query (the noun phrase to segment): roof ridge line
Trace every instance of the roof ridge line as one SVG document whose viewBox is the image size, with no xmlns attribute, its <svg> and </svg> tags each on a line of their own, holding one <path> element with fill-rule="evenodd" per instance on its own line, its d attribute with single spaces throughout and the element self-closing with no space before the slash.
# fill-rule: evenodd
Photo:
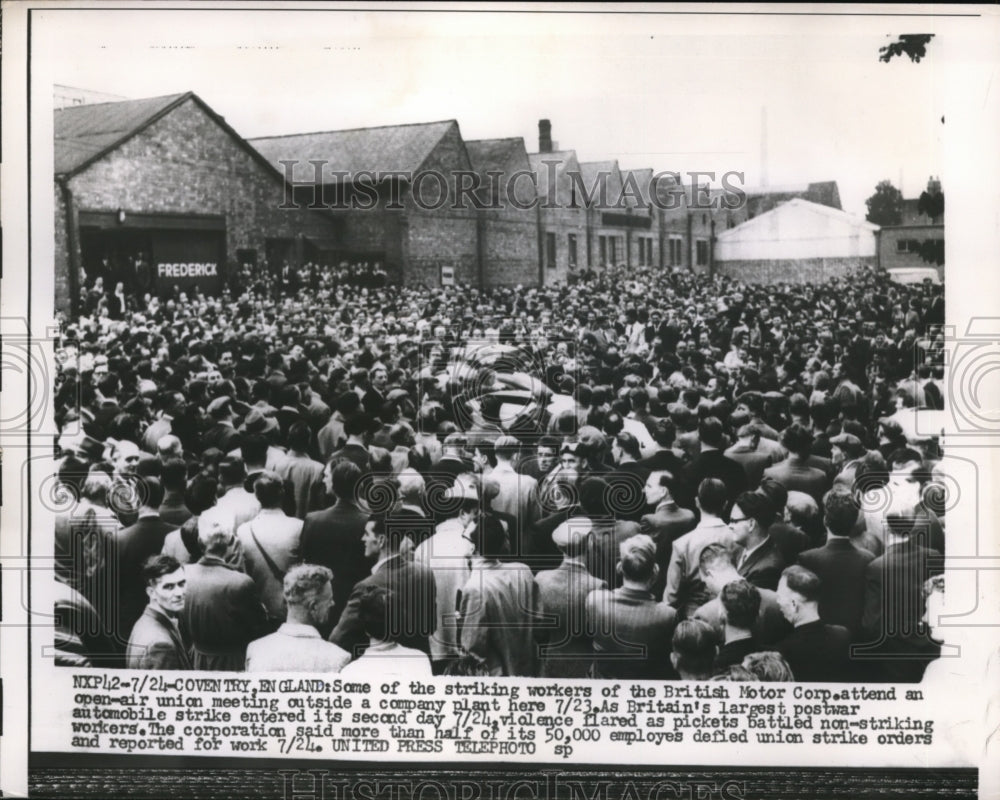
<svg viewBox="0 0 1000 800">
<path fill-rule="evenodd" d="M 438 120 L 426 122 L 416 122 L 375 126 L 362 126 L 353 128 L 318 131 L 251 137 L 246 141 L 257 141 L 265 139 L 274 139 L 322 135 L 381 129 L 437 125 L 442 124 L 458 124 L 457 119 L 453 119 Z"/>
</svg>

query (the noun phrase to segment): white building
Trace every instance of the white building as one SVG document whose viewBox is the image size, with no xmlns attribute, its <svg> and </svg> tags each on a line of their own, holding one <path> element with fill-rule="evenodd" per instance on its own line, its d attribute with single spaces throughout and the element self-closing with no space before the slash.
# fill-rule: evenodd
<svg viewBox="0 0 1000 800">
<path fill-rule="evenodd" d="M 716 272 L 751 282 L 806 282 L 850 274 L 859 267 L 877 264 L 876 233 L 880 227 L 843 211 L 798 198 L 787 201 L 767 212 L 718 235 L 715 246 Z"/>
</svg>

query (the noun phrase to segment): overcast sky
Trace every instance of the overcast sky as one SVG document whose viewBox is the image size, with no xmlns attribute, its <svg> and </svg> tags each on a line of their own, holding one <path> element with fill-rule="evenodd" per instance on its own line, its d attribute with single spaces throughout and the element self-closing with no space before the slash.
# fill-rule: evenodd
<svg viewBox="0 0 1000 800">
<path fill-rule="evenodd" d="M 880 63 L 877 50 L 900 33 L 938 30 L 942 20 L 890 17 L 677 15 L 656 13 L 438 13 L 338 11 L 61 10 L 37 12 L 32 24 L 35 91 L 47 90 L 48 81 L 136 98 L 193 90 L 245 137 L 456 118 L 466 139 L 524 136 L 529 152 L 537 151 L 537 120 L 550 118 L 554 140 L 586 161 L 616 158 L 624 169 L 744 171 L 746 186 L 762 185 L 762 109 L 766 109 L 766 177 L 770 186 L 836 179 L 845 210 L 864 215 L 864 202 L 880 179 L 888 178 L 910 197 L 919 195 L 930 174 L 941 174 L 946 38 L 938 34 L 919 65 L 904 57 Z"/>
</svg>

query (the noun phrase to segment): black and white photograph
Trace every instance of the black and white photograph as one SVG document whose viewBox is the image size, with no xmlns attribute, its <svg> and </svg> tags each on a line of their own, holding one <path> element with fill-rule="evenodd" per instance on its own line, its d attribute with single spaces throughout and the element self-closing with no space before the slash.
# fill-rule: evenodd
<svg viewBox="0 0 1000 800">
<path fill-rule="evenodd" d="M 1000 399 L 996 257 L 998 20 L 994 8 L 782 6 L 704 7 L 229 5 L 26 5 L 4 8 L 4 81 L 28 92 L 18 117 L 4 107 L 4 153 L 28 152 L 20 196 L 4 163 L 4 398 L 4 560 L 5 658 L 18 647 L 23 681 L 3 680 L 26 713 L 5 713 L 3 733 L 26 724 L 28 761 L 13 773 L 35 796 L 65 796 L 62 756 L 107 767 L 180 769 L 181 757 L 297 764 L 266 796 L 334 796 L 336 764 L 686 765 L 870 768 L 830 778 L 828 797 L 848 796 L 881 767 L 901 768 L 896 791 L 978 796 L 1000 727 L 994 461 Z M 702 797 L 770 797 L 761 779 L 721 775 Z M 171 779 L 139 774 L 136 787 L 167 798 Z M 578 790 L 628 797 L 593 772 Z M 577 796 L 558 776 L 531 796 Z M 323 776 L 301 789 L 299 760 L 331 771 Z M 384 796 L 359 782 L 335 796 Z M 789 771 L 785 792 L 815 780 Z"/>
</svg>

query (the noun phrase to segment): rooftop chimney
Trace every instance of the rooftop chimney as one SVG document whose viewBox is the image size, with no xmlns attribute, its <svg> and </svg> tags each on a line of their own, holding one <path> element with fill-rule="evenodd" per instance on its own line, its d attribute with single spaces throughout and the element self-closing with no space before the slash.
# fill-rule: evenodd
<svg viewBox="0 0 1000 800">
<path fill-rule="evenodd" d="M 551 137 L 551 122 L 547 119 L 541 119 L 538 124 L 539 132 L 539 153 L 549 153 L 553 152 L 553 145 Z"/>
</svg>

